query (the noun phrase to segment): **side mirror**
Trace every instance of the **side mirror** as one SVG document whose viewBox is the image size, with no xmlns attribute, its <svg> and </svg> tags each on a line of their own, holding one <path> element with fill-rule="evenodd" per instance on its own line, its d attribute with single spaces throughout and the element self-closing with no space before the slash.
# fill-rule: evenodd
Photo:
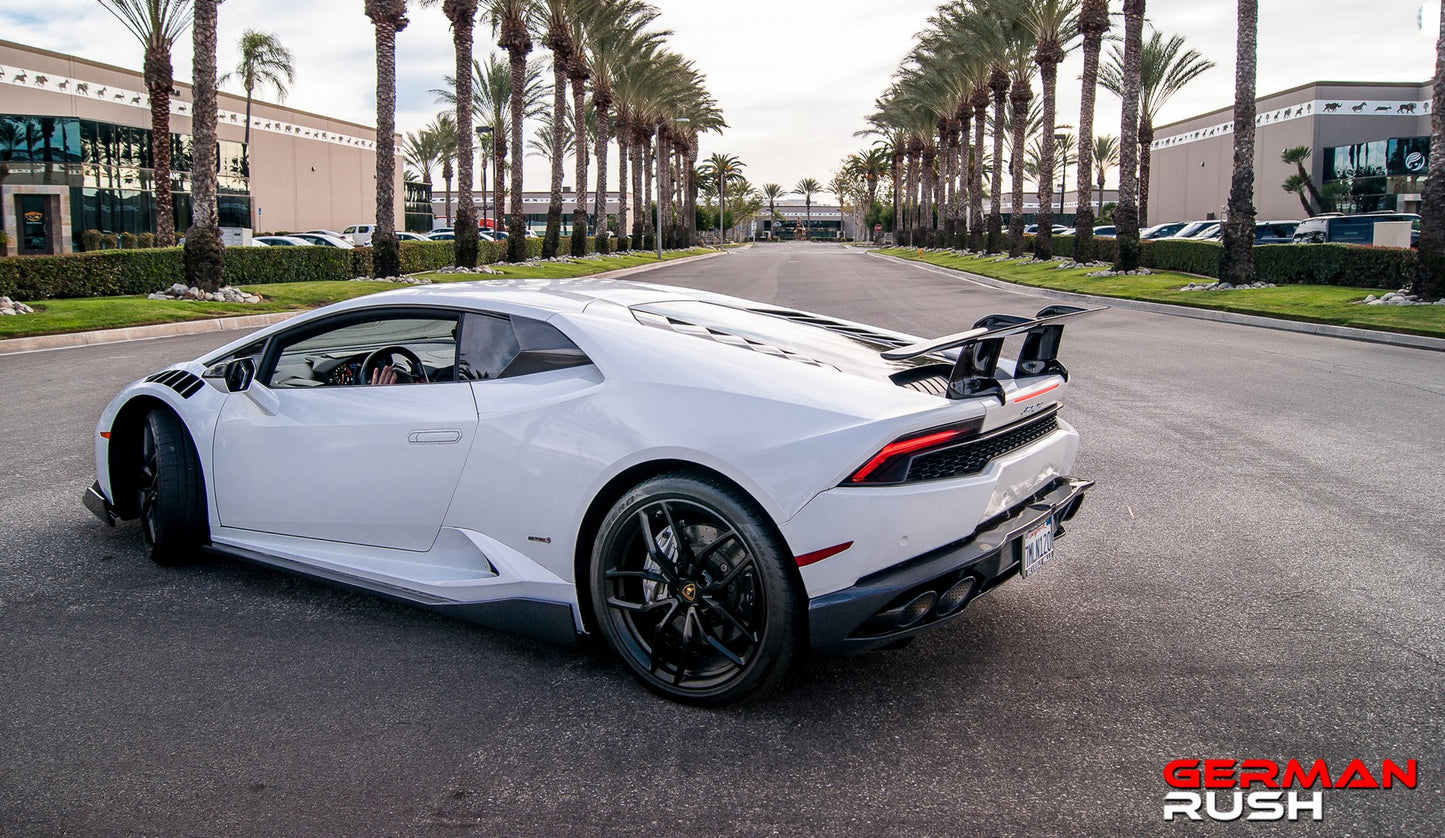
<svg viewBox="0 0 1445 838">
<path fill-rule="evenodd" d="M 224 369 L 224 378 L 226 389 L 231 393 L 246 391 L 253 382 L 256 369 L 254 360 L 250 358 L 241 358 L 229 362 Z"/>
</svg>

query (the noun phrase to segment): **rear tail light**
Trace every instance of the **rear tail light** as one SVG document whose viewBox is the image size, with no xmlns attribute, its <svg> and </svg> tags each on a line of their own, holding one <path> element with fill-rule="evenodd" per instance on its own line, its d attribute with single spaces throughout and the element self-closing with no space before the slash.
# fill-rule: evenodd
<svg viewBox="0 0 1445 838">
<path fill-rule="evenodd" d="M 911 459 L 917 454 L 955 444 L 978 433 L 984 423 L 982 417 L 964 423 L 901 438 L 887 445 L 865 464 L 851 475 L 847 482 L 855 485 L 899 483 L 906 477 Z"/>
</svg>

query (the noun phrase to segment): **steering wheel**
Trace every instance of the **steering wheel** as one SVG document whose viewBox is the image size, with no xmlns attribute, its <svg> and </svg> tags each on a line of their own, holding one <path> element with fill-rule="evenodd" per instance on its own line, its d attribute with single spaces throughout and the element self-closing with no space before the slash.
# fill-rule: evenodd
<svg viewBox="0 0 1445 838">
<path fill-rule="evenodd" d="M 369 384 L 374 371 L 389 365 L 395 369 L 395 363 L 398 358 L 407 362 L 410 371 L 395 370 L 399 383 L 428 382 L 426 370 L 421 360 L 412 350 L 400 345 L 393 345 L 380 348 L 368 354 L 362 364 L 357 379 L 357 384 Z"/>
</svg>

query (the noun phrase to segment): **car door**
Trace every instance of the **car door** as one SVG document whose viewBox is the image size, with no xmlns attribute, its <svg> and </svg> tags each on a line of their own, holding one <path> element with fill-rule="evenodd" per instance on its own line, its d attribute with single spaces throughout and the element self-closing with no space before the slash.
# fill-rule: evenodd
<svg viewBox="0 0 1445 838">
<path fill-rule="evenodd" d="M 422 552 L 432 546 L 449 506 L 477 428 L 477 411 L 470 384 L 456 376 L 459 316 L 451 311 L 397 307 L 344 314 L 278 334 L 269 345 L 255 380 L 246 391 L 231 394 L 223 406 L 214 437 L 213 482 L 220 521 L 224 527 Z M 396 373 L 397 383 L 371 383 L 389 366 Z M 405 349 L 425 368 L 425 381 L 410 368 L 414 363 L 397 349 Z"/>
</svg>

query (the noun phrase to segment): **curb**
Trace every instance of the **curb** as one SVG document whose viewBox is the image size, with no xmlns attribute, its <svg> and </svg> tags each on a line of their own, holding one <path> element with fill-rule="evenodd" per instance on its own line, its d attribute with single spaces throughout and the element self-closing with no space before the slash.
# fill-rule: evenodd
<svg viewBox="0 0 1445 838">
<path fill-rule="evenodd" d="M 296 311 L 214 318 L 95 331 L 58 334 L 0 340 L 0 356 L 40 351 L 217 332 L 250 330 L 282 322 L 312 309 Z M 657 269 L 666 266 L 685 263 L 725 255 L 721 251 L 589 275 L 581 278 L 618 278 Z"/>
<path fill-rule="evenodd" d="M 1440 352 L 1445 352 L 1445 339 L 1349 327 L 1289 320 L 1223 311 L 1061 291 L 1018 284 L 927 263 L 865 250 L 870 256 L 892 260 L 936 273 L 955 277 L 988 287 L 1073 302 L 1082 302 L 1151 313 L 1349 340 Z"/>
</svg>

